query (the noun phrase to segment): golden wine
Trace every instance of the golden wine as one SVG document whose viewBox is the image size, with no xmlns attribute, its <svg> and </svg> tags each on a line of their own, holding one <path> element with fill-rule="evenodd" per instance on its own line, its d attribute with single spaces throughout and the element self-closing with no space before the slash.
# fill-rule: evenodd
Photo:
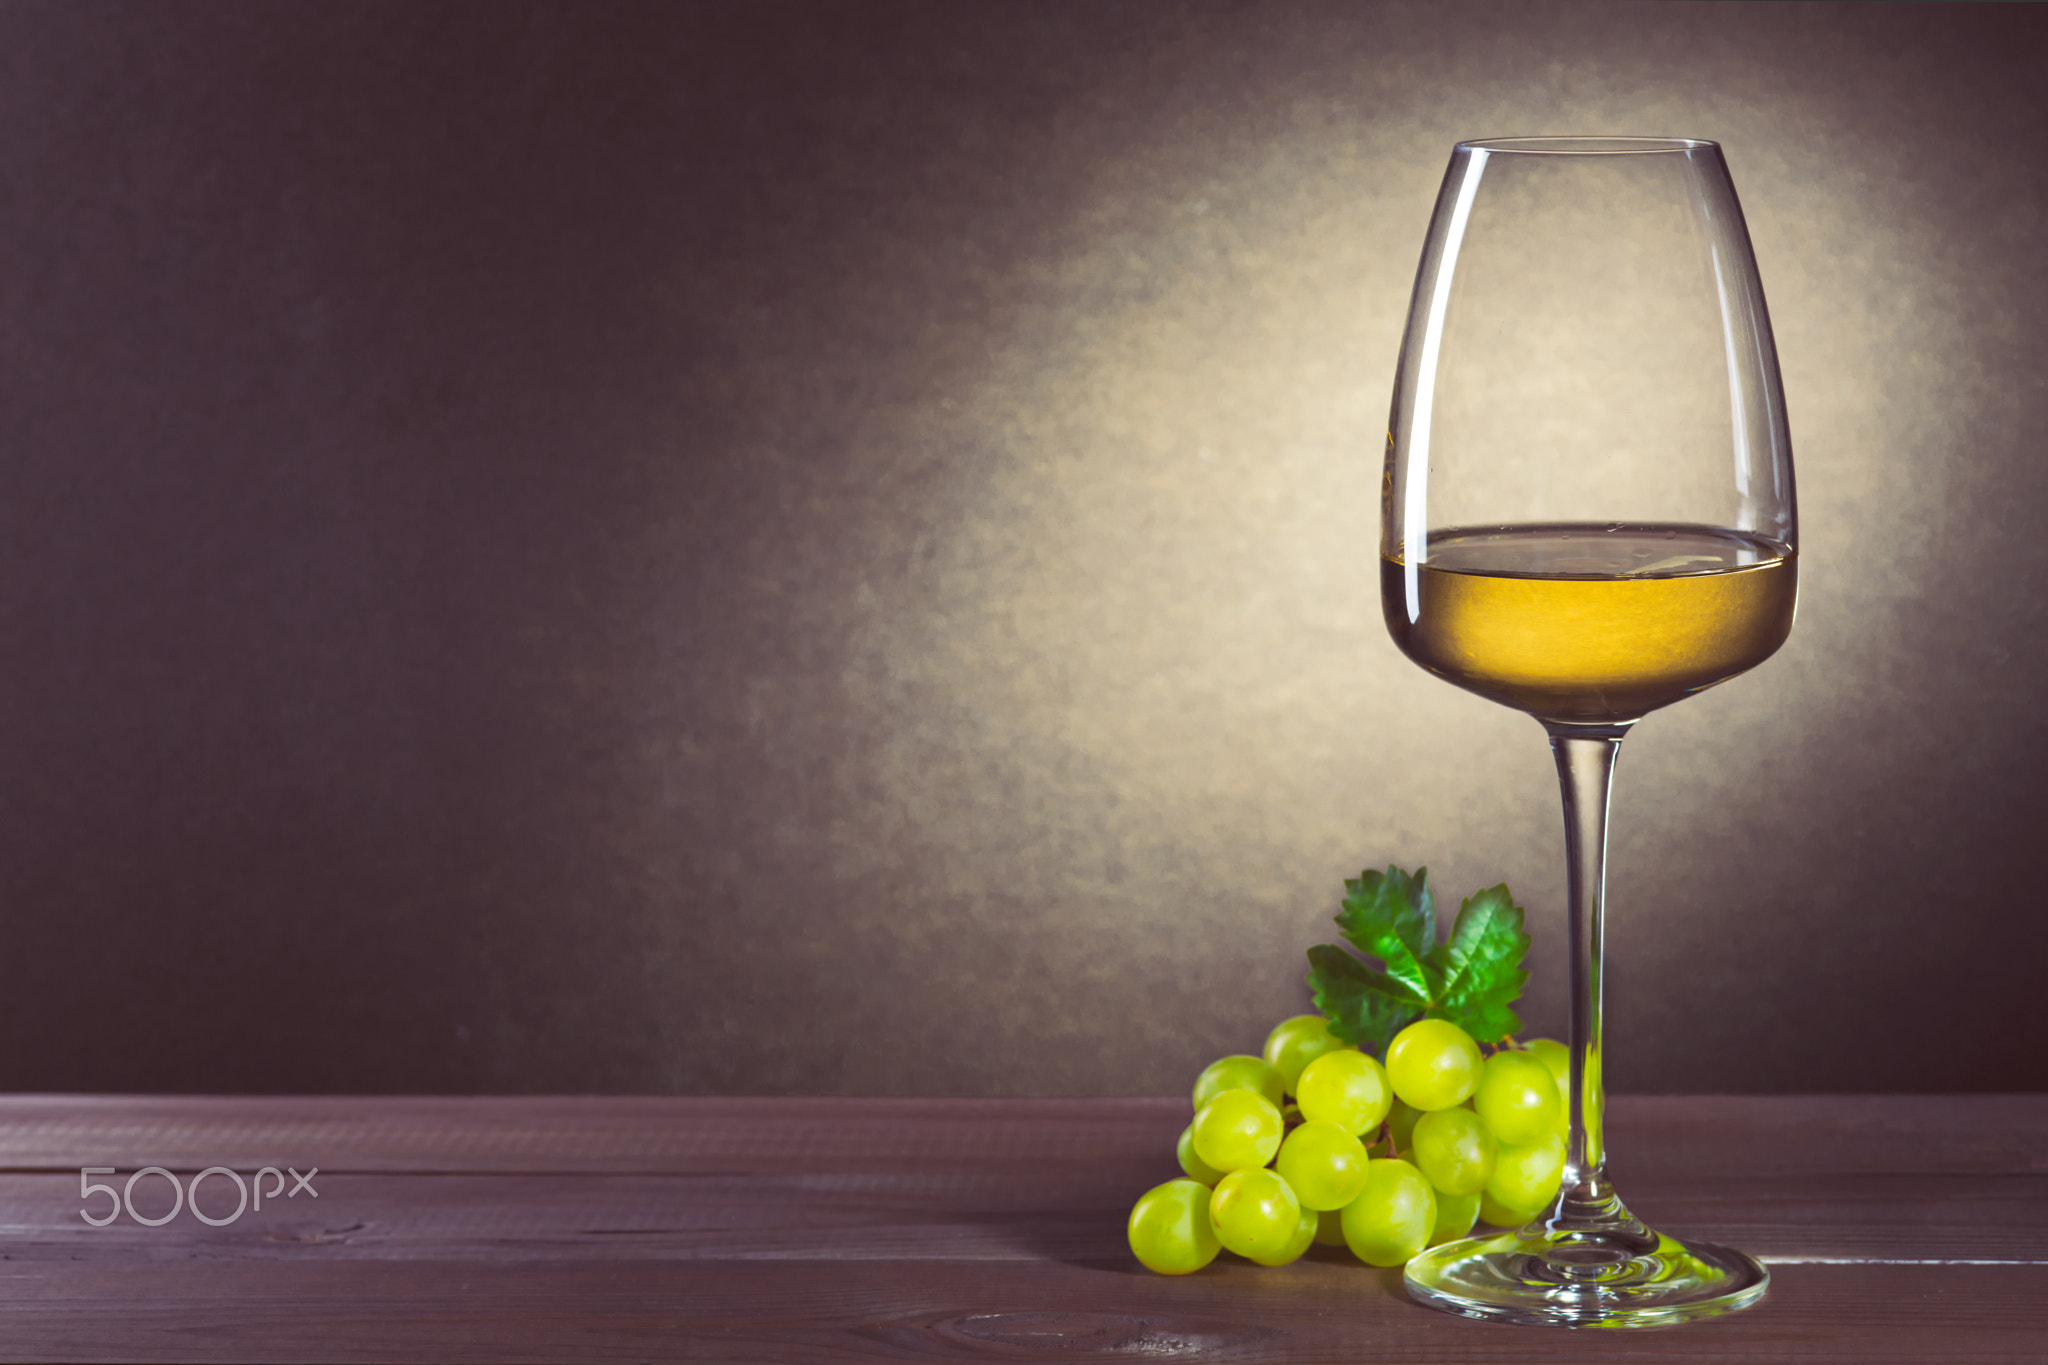
<svg viewBox="0 0 2048 1365">
<path fill-rule="evenodd" d="M 1425 560 L 1416 566 L 1382 558 L 1383 609 L 1390 631 L 1402 650 L 1421 667 L 1475 693 L 1546 720 L 1593 723 L 1629 721 L 1752 668 L 1778 650 L 1791 629 L 1797 593 L 1796 555 L 1787 546 L 1749 533 L 1697 525 L 1551 523 L 1432 531 Z"/>
</svg>

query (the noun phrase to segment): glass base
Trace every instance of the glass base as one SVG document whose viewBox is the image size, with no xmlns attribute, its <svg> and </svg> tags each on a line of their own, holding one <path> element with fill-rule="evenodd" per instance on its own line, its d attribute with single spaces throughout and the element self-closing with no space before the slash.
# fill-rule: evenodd
<svg viewBox="0 0 2048 1365">
<path fill-rule="evenodd" d="M 1474 1318 L 1524 1324 L 1581 1327 L 1646 1327 L 1668 1325 L 1737 1311 L 1762 1299 L 1768 1284 L 1768 1270 L 1740 1251 L 1704 1242 L 1683 1243 L 1646 1229 L 1640 1236 L 1609 1236 L 1551 1229 L 1539 1221 L 1518 1231 L 1466 1239 L 1428 1249 L 1408 1262 L 1405 1279 L 1411 1296 L 1434 1309 Z"/>
</svg>

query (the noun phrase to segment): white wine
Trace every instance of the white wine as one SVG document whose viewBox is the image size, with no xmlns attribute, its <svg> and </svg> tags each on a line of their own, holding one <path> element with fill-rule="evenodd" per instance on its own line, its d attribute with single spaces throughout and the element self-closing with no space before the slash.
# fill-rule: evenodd
<svg viewBox="0 0 2048 1365">
<path fill-rule="evenodd" d="M 1413 568 L 1390 557 L 1382 560 L 1383 606 L 1389 629 L 1402 650 L 1421 667 L 1475 693 L 1546 720 L 1599 724 L 1632 720 L 1747 670 L 1774 653 L 1790 633 L 1797 593 L 1797 556 L 1786 545 L 1749 533 L 1699 525 L 1550 523 L 1432 531 L 1425 560 Z"/>
</svg>

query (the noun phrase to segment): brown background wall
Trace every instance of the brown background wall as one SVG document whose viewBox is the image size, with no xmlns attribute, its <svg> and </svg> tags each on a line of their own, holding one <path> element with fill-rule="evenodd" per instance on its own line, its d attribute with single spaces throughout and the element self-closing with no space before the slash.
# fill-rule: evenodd
<svg viewBox="0 0 2048 1365">
<path fill-rule="evenodd" d="M 1562 1028 L 1561 862 L 1554 781 L 1537 726 L 1421 675 L 1386 640 L 1373 593 L 1378 442 L 1415 257 L 1450 143 L 1462 136 L 1620 130 L 1722 139 L 1746 202 L 1782 349 L 1803 495 L 1805 596 L 1793 642 L 1764 670 L 1645 723 L 1622 756 L 1615 834 L 1611 1076 L 1622 1089 L 1983 1089 L 2048 1087 L 2040 868 L 2044 561 L 2048 11 L 2036 6 L 1155 4 L 4 6 L 0 17 L 0 1084 L 13 1089 L 1008 1092 L 1167 1091 L 1303 1004 L 1301 949 L 1326 937 L 1341 878 L 1371 864 L 1427 862 L 1450 894 L 1507 878 L 1537 926 L 1531 1024 Z"/>
</svg>

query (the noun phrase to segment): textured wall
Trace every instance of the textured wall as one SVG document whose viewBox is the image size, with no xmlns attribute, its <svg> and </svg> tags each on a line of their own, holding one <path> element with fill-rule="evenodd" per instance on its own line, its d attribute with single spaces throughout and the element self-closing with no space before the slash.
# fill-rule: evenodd
<svg viewBox="0 0 2048 1365">
<path fill-rule="evenodd" d="M 0 9 L 0 1038 L 0 1084 L 15 1088 L 1092 1092 L 1172 1090 L 1303 1003 L 1301 949 L 1327 936 L 1341 878 L 1369 865 L 1427 863 L 1450 894 L 1507 878 L 1536 925 L 1531 1023 L 1562 1027 L 1561 860 L 1555 781 L 1536 725 L 1422 675 L 1386 639 L 1375 598 L 1377 456 L 1407 290 L 1449 144 L 1466 135 L 1611 131 L 1708 136 L 1726 144 L 1775 314 L 1802 485 L 1804 602 L 1791 644 L 1758 673 L 1645 722 L 1623 752 L 1614 829 L 1610 1077 L 1627 1089 L 1972 1089 L 2048 1087 L 2036 849 L 2048 769 L 2040 709 L 2048 422 L 2044 9 L 2024 6 L 1157 3 L 1123 5 L 363 6 L 10 4 Z"/>
</svg>

